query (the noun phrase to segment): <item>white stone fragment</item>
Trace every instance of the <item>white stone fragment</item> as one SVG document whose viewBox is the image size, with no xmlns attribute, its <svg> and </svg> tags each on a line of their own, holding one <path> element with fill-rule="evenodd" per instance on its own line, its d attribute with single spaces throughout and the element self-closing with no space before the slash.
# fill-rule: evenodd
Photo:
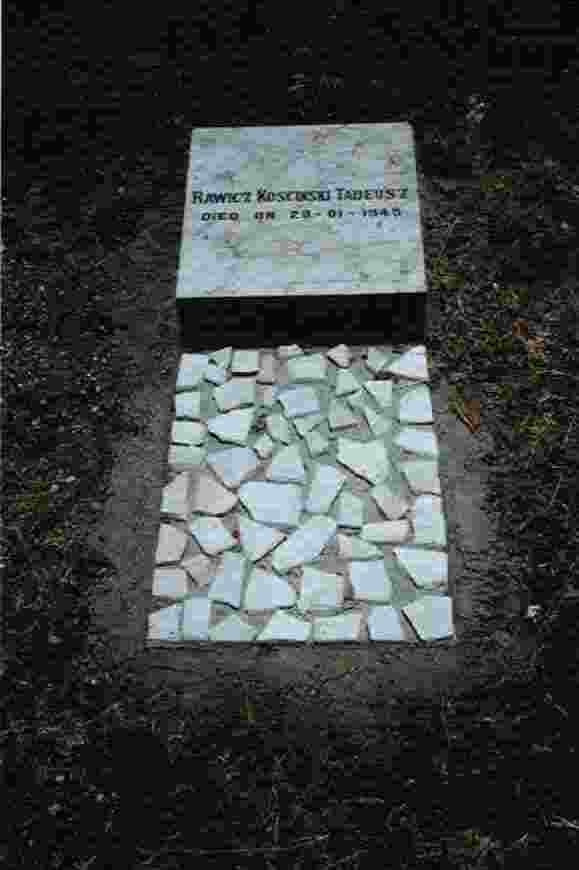
<svg viewBox="0 0 579 870">
<path fill-rule="evenodd" d="M 399 521 L 372 523 L 365 524 L 362 528 L 361 536 L 364 540 L 377 543 L 399 543 L 403 541 L 407 538 L 410 531 L 410 523 L 406 520 Z"/>
<path fill-rule="evenodd" d="M 211 361 L 212 361 L 222 368 L 226 369 L 229 367 L 231 360 L 233 348 L 231 347 L 227 347 L 210 353 L 209 357 Z"/>
<path fill-rule="evenodd" d="M 229 491 L 207 474 L 199 474 L 195 481 L 192 502 L 192 511 L 208 514 L 212 516 L 221 516 L 227 513 L 234 507 L 238 500 L 237 496 Z"/>
<path fill-rule="evenodd" d="M 197 387 L 203 379 L 209 360 L 207 355 L 201 354 L 182 354 L 180 361 L 176 385 L 176 391 L 189 391 Z"/>
<path fill-rule="evenodd" d="M 182 638 L 184 641 L 193 640 L 207 640 L 209 637 L 210 601 L 205 597 L 196 596 L 188 599 L 183 603 L 183 617 Z"/>
<path fill-rule="evenodd" d="M 398 519 L 404 515 L 409 509 L 410 505 L 401 497 L 394 492 L 387 483 L 382 483 L 371 490 L 370 495 L 384 515 L 391 519 Z"/>
<path fill-rule="evenodd" d="M 260 464 L 253 451 L 246 447 L 235 447 L 208 454 L 207 463 L 226 487 L 235 489 L 258 468 Z"/>
<path fill-rule="evenodd" d="M 281 449 L 274 457 L 266 472 L 267 479 L 277 482 L 284 483 L 304 483 L 306 480 L 306 472 L 302 460 L 299 445 L 295 444 Z"/>
<path fill-rule="evenodd" d="M 295 344 L 294 344 L 292 345 L 284 345 L 279 347 L 277 352 L 280 359 L 289 359 L 293 357 L 301 355 L 303 353 L 302 348 Z"/>
<path fill-rule="evenodd" d="M 248 559 L 252 562 L 258 561 L 283 541 L 286 535 L 277 529 L 265 526 L 241 515 L 239 518 L 239 527 L 241 544 L 244 552 Z"/>
<path fill-rule="evenodd" d="M 337 522 L 339 527 L 357 528 L 362 527 L 364 520 L 364 500 L 358 497 L 349 492 L 345 492 L 339 497 L 338 506 Z"/>
<path fill-rule="evenodd" d="M 346 368 L 350 365 L 351 356 L 349 348 L 344 344 L 340 344 L 327 351 L 326 355 L 330 359 L 339 367 Z"/>
<path fill-rule="evenodd" d="M 187 572 L 192 579 L 196 582 L 198 586 L 203 587 L 207 585 L 213 575 L 213 563 L 204 553 L 199 553 L 182 561 L 181 565 Z"/>
<path fill-rule="evenodd" d="M 254 404 L 256 400 L 256 389 L 254 379 L 236 377 L 231 379 L 226 383 L 218 387 L 214 391 L 214 397 L 219 410 L 224 412 L 241 407 Z"/>
<path fill-rule="evenodd" d="M 258 633 L 258 629 L 245 621 L 238 614 L 234 613 L 209 629 L 209 635 L 211 640 L 215 642 L 249 642 L 253 641 Z"/>
<path fill-rule="evenodd" d="M 246 443 L 253 420 L 254 412 L 253 408 L 233 411 L 214 417 L 208 421 L 208 426 L 209 432 L 219 439 L 225 442 L 233 443 L 244 446 Z"/>
<path fill-rule="evenodd" d="M 413 380 L 428 381 L 429 379 L 426 356 L 424 353 L 416 352 L 416 349 L 411 349 L 389 365 L 386 370 L 388 373 Z"/>
<path fill-rule="evenodd" d="M 177 562 L 180 560 L 185 550 L 187 542 L 187 536 L 182 530 L 168 524 L 162 523 L 160 527 L 156 552 L 155 557 L 155 564 L 163 564 Z"/>
<path fill-rule="evenodd" d="M 317 431 L 312 431 L 305 434 L 305 441 L 311 456 L 315 458 L 321 455 L 328 449 L 330 442 Z"/>
<path fill-rule="evenodd" d="M 226 550 L 233 548 L 236 544 L 235 540 L 220 520 L 212 517 L 198 517 L 190 525 L 190 530 L 193 536 L 197 541 L 202 550 L 209 555 L 216 555 Z"/>
<path fill-rule="evenodd" d="M 180 629 L 183 611 L 183 603 L 178 603 L 153 612 L 148 615 L 148 640 L 159 641 L 179 641 L 181 634 Z"/>
<path fill-rule="evenodd" d="M 369 348 L 368 351 L 366 363 L 367 367 L 376 375 L 386 367 L 389 358 L 376 348 Z"/>
<path fill-rule="evenodd" d="M 154 571 L 152 594 L 155 596 L 177 599 L 185 597 L 189 592 L 186 572 L 181 568 L 161 568 Z"/>
<path fill-rule="evenodd" d="M 161 513 L 167 515 L 178 517 L 182 519 L 187 519 L 190 512 L 190 490 L 191 474 L 188 470 L 179 474 L 172 482 L 163 488 L 161 507 Z"/>
<path fill-rule="evenodd" d="M 286 607 L 291 607 L 296 603 L 297 595 L 292 586 L 285 580 L 275 575 L 254 567 L 247 586 L 244 602 L 244 609 L 256 611 L 271 610 Z"/>
<path fill-rule="evenodd" d="M 205 457 L 206 451 L 204 447 L 197 447 L 178 444 L 173 444 L 169 446 L 168 459 L 169 468 L 173 471 L 178 472 L 195 468 L 201 465 Z"/>
<path fill-rule="evenodd" d="M 359 423 L 359 419 L 348 409 L 344 403 L 335 398 L 331 400 L 328 419 L 330 428 L 334 430 L 350 427 Z"/>
<path fill-rule="evenodd" d="M 224 553 L 219 567 L 209 590 L 208 596 L 209 600 L 221 602 L 239 608 L 241 604 L 242 588 L 247 561 L 244 556 L 237 553 Z"/>
<path fill-rule="evenodd" d="M 379 381 L 366 381 L 364 385 L 365 390 L 374 398 L 381 408 L 387 409 L 393 404 L 393 380 L 381 380 Z"/>
<path fill-rule="evenodd" d="M 332 518 L 321 516 L 313 516 L 298 529 L 289 536 L 287 540 L 276 549 L 272 562 L 274 570 L 282 574 L 297 566 L 310 562 L 316 559 L 336 532 L 337 524 Z"/>
<path fill-rule="evenodd" d="M 433 422 L 433 412 L 429 388 L 423 384 L 406 392 L 400 397 L 399 410 L 399 420 L 404 423 L 416 423 L 421 424 Z"/>
<path fill-rule="evenodd" d="M 445 547 L 447 542 L 446 527 L 441 498 L 433 495 L 422 495 L 417 497 L 413 506 L 411 516 L 414 529 L 414 536 L 412 542 L 419 545 L 432 545 Z"/>
<path fill-rule="evenodd" d="M 403 611 L 411 622 L 417 633 L 422 640 L 434 640 L 448 638 L 454 636 L 452 609 L 452 599 L 447 596 L 431 596 L 427 595 L 403 607 Z"/>
<path fill-rule="evenodd" d="M 383 482 L 390 472 L 390 464 L 385 446 L 381 441 L 374 441 L 366 443 L 339 438 L 337 460 L 356 474 L 375 485 Z"/>
<path fill-rule="evenodd" d="M 201 393 L 198 391 L 180 393 L 175 396 L 175 416 L 177 419 L 182 418 L 196 420 L 201 419 Z"/>
<path fill-rule="evenodd" d="M 279 393 L 279 399 L 287 416 L 290 418 L 305 416 L 308 414 L 319 412 L 320 407 L 316 391 L 311 387 L 300 387 L 292 389 L 287 389 Z"/>
<path fill-rule="evenodd" d="M 374 641 L 403 641 L 406 639 L 404 631 L 402 627 L 399 614 L 394 607 L 387 605 L 380 605 L 371 608 L 368 617 L 368 627 L 370 639 Z"/>
<path fill-rule="evenodd" d="M 409 486 L 413 493 L 428 493 L 437 495 L 441 495 L 441 483 L 438 472 L 438 463 L 425 460 L 419 460 L 415 461 L 406 461 L 399 463 L 399 467 L 407 478 Z"/>
<path fill-rule="evenodd" d="M 203 444 L 206 436 L 206 428 L 203 423 L 177 420 L 172 423 L 171 439 L 173 444 L 187 445 L 190 446 Z"/>
<path fill-rule="evenodd" d="M 387 433 L 391 428 L 392 424 L 390 420 L 377 414 L 372 408 L 364 408 L 364 414 L 372 432 L 375 437 L 380 437 Z"/>
<path fill-rule="evenodd" d="M 205 380 L 213 384 L 218 386 L 223 384 L 227 381 L 228 375 L 227 369 L 209 362 L 205 372 Z"/>
<path fill-rule="evenodd" d="M 258 383 L 265 384 L 274 384 L 276 381 L 276 375 L 275 358 L 270 352 L 263 355 L 261 362 L 261 368 L 256 379 Z"/>
<path fill-rule="evenodd" d="M 354 597 L 358 600 L 386 602 L 390 601 L 392 594 L 392 584 L 387 575 L 384 561 L 354 561 L 349 564 L 350 579 L 354 593 Z"/>
<path fill-rule="evenodd" d="M 277 398 L 278 388 L 274 386 L 267 386 L 262 389 L 262 392 L 260 404 L 267 408 L 271 408 L 276 404 Z"/>
<path fill-rule="evenodd" d="M 257 642 L 294 641 L 304 641 L 308 640 L 312 628 L 311 624 L 292 615 L 281 611 L 276 611 L 272 616 L 268 623 L 257 638 Z"/>
<path fill-rule="evenodd" d="M 320 617 L 314 620 L 313 627 L 313 641 L 324 642 L 356 641 L 359 640 L 362 621 L 362 613 L 357 611 L 350 611 L 336 616 Z"/>
<path fill-rule="evenodd" d="M 267 459 L 272 455 L 274 448 L 274 442 L 267 433 L 263 433 L 258 438 L 252 447 L 261 459 Z"/>
<path fill-rule="evenodd" d="M 292 435 L 287 420 L 280 414 L 275 414 L 267 416 L 265 421 L 268 433 L 273 440 L 279 441 L 285 444 L 290 444 L 292 440 Z"/>
<path fill-rule="evenodd" d="M 382 558 L 383 554 L 377 547 L 356 537 L 338 534 L 337 538 L 338 542 L 339 558 L 349 560 L 361 560 Z"/>
<path fill-rule="evenodd" d="M 342 606 L 344 597 L 344 580 L 341 575 L 323 572 L 311 567 L 305 567 L 301 581 L 300 594 L 297 607 L 301 611 L 330 609 Z"/>
<path fill-rule="evenodd" d="M 327 512 L 346 480 L 346 476 L 332 466 L 318 464 L 314 475 L 310 492 L 305 507 L 306 511 L 313 514 L 322 514 Z"/>
<path fill-rule="evenodd" d="M 402 429 L 394 441 L 394 444 L 407 451 L 435 457 L 439 455 L 436 435 L 433 429 L 416 429 L 409 427 Z"/>
<path fill-rule="evenodd" d="M 448 559 L 447 554 L 431 550 L 422 550 L 401 546 L 393 548 L 394 553 L 415 584 L 420 588 L 431 589 L 446 587 L 448 580 Z"/>
<path fill-rule="evenodd" d="M 306 356 L 302 356 L 289 359 L 287 363 L 288 379 L 292 382 L 305 382 L 320 381 L 326 379 L 327 366 L 327 362 L 323 355 L 318 353 Z"/>
<path fill-rule="evenodd" d="M 250 513 L 253 519 L 266 525 L 275 526 L 279 525 L 292 527 L 298 525 L 302 507 L 302 499 L 300 487 L 294 484 L 281 484 L 258 481 L 249 481 L 241 486 L 239 493 L 240 500 Z"/>
<path fill-rule="evenodd" d="M 259 350 L 236 350 L 233 355 L 232 365 L 231 366 L 233 374 L 253 374 L 258 372 L 260 367 L 259 354 Z"/>
<path fill-rule="evenodd" d="M 325 418 L 320 414 L 313 414 L 303 417 L 297 418 L 292 422 L 301 437 L 303 437 L 323 422 Z"/>
<path fill-rule="evenodd" d="M 335 395 L 339 397 L 351 394 L 357 392 L 361 389 L 360 385 L 350 370 L 342 370 L 338 372 L 335 389 Z"/>
</svg>

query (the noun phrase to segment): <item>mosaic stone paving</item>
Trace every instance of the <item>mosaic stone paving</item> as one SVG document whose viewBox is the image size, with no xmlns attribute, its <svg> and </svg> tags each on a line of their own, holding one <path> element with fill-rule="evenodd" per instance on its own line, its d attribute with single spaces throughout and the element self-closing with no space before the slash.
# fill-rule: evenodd
<svg viewBox="0 0 579 870">
<path fill-rule="evenodd" d="M 149 615 L 148 642 L 332 642 L 427 641 L 454 637 L 452 602 L 448 594 L 447 543 L 425 348 L 339 346 L 305 351 L 295 345 L 269 350 L 235 350 L 229 347 L 207 354 L 182 354 L 177 381 L 169 460 L 170 478 L 163 491 L 153 585 L 154 610 Z"/>
</svg>

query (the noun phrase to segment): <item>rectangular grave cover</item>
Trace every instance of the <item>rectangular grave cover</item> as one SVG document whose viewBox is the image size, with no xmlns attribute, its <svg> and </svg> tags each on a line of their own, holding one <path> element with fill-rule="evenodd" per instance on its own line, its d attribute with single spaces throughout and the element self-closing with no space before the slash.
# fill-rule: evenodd
<svg viewBox="0 0 579 870">
<path fill-rule="evenodd" d="M 196 129 L 192 134 L 177 288 L 177 300 L 205 300 L 222 298 L 331 296 L 397 294 L 423 294 L 426 287 L 412 126 L 405 123 Z"/>
</svg>

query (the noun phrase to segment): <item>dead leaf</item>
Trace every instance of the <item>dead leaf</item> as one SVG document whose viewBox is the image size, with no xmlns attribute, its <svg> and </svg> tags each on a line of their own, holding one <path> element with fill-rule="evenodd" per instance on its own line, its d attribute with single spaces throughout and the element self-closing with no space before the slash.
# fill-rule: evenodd
<svg viewBox="0 0 579 870">
<path fill-rule="evenodd" d="M 524 339 L 526 341 L 529 337 L 528 322 L 521 318 L 517 318 L 513 323 L 512 329 L 513 333 L 516 337 Z"/>
<path fill-rule="evenodd" d="M 480 428 L 481 422 L 481 405 L 479 399 L 461 399 L 455 402 L 455 410 L 458 416 L 465 424 L 472 434 Z"/>
<path fill-rule="evenodd" d="M 545 339 L 542 337 L 537 337 L 533 338 L 528 338 L 527 343 L 528 352 L 532 354 L 538 354 L 543 352 L 545 343 Z"/>
</svg>

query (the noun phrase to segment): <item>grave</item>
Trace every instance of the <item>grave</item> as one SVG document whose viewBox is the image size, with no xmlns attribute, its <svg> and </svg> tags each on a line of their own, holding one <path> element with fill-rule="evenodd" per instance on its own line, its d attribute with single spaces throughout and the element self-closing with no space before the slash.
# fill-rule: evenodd
<svg viewBox="0 0 579 870">
<path fill-rule="evenodd" d="M 426 284 L 412 127 L 398 124 L 197 129 L 192 133 L 177 286 L 182 352 L 177 378 L 168 462 L 170 477 L 163 491 L 153 584 L 154 609 L 149 615 L 148 642 L 247 643 L 407 642 L 448 640 L 454 637 L 445 515 L 438 465 L 440 453 L 431 403 L 425 328 Z"/>
</svg>

